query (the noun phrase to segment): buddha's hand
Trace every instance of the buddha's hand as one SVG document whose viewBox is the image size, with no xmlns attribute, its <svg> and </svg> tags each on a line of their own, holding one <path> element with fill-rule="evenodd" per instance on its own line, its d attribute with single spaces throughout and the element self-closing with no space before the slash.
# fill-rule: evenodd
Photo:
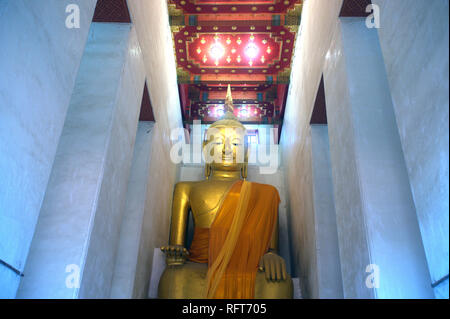
<svg viewBox="0 0 450 319">
<path fill-rule="evenodd" d="M 166 258 L 166 263 L 168 266 L 172 266 L 183 265 L 189 253 L 187 249 L 181 245 L 168 245 L 170 246 L 165 246 L 161 247 L 161 251 L 165 252 Z"/>
<path fill-rule="evenodd" d="M 287 277 L 286 272 L 286 267 L 284 259 L 278 255 L 273 252 L 269 252 L 262 256 L 259 265 L 259 270 L 265 272 L 266 280 L 277 281 L 286 280 Z"/>
</svg>

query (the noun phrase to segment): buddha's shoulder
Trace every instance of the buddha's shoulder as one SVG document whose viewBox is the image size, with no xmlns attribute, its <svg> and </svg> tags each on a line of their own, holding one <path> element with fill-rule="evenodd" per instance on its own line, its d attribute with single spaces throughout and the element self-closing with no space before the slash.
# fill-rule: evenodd
<svg viewBox="0 0 450 319">
<path fill-rule="evenodd" d="M 175 189 L 184 190 L 190 190 L 194 189 L 203 185 L 205 181 L 180 181 L 175 184 Z"/>
<path fill-rule="evenodd" d="M 269 192 L 278 193 L 278 191 L 276 187 L 270 184 L 256 183 L 258 182 L 252 182 L 252 186 L 256 187 L 260 190 Z"/>
</svg>

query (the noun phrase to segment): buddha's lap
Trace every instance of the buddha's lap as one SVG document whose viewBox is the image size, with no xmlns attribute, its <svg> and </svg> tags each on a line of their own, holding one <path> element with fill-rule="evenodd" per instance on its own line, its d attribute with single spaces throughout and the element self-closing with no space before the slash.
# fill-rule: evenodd
<svg viewBox="0 0 450 319">
<path fill-rule="evenodd" d="M 206 286 L 206 276 L 208 268 L 206 263 L 198 263 L 187 261 L 183 266 L 167 266 L 159 282 L 160 287 L 165 287 L 164 291 L 169 291 L 175 294 L 172 298 L 203 298 L 201 294 L 204 290 Z M 255 298 L 292 298 L 292 280 L 290 276 L 285 280 L 277 281 L 271 281 L 266 279 L 264 272 L 257 271 L 255 282 Z M 166 297 L 171 298 L 168 294 Z"/>
</svg>

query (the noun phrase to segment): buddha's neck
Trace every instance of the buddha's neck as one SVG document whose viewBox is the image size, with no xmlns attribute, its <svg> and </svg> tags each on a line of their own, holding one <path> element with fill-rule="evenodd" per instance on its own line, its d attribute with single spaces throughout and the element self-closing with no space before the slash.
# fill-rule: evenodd
<svg viewBox="0 0 450 319">
<path fill-rule="evenodd" d="M 229 181 L 241 179 L 240 170 L 234 171 L 214 170 L 213 169 L 209 178 L 211 180 L 225 180 Z"/>
</svg>

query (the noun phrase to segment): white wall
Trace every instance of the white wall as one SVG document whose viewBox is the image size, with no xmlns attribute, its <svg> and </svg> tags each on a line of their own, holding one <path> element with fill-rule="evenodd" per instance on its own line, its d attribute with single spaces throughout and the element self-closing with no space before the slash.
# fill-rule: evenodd
<svg viewBox="0 0 450 319">
<path fill-rule="evenodd" d="M 169 235 L 171 205 L 174 186 L 178 172 L 178 166 L 170 160 L 170 149 L 173 142 L 169 139 L 172 128 L 182 128 L 181 113 L 178 91 L 175 60 L 171 33 L 169 22 L 167 5 L 166 1 L 130 0 L 128 5 L 133 23 L 135 27 L 143 54 L 147 82 L 155 119 L 155 125 L 153 129 L 152 146 L 149 171 L 149 180 L 142 229 L 141 241 L 139 248 L 139 261 L 136 271 L 135 285 L 133 295 L 139 298 L 147 298 L 149 281 L 151 277 L 151 271 L 154 249 L 167 243 Z"/>
<path fill-rule="evenodd" d="M 435 282 L 449 273 L 449 100 L 449 2 L 444 0 L 431 0 L 427 1 L 417 0 L 373 0 L 372 2 L 380 6 L 381 20 L 378 32 L 391 91 L 398 128 L 407 167 L 432 281 Z M 437 297 L 449 298 L 448 279 L 434 290 Z"/>
<path fill-rule="evenodd" d="M 121 219 L 126 197 L 126 190 L 145 78 L 142 56 L 135 31 L 130 24 L 92 23 L 87 44 L 80 67 L 47 189 L 26 266 L 26 276 L 22 279 L 18 298 L 104 298 L 109 296 Z M 70 275 L 76 274 L 80 270 L 80 287 L 67 285 Z M 74 265 L 77 269 L 68 269 L 68 265 Z"/>
<path fill-rule="evenodd" d="M 0 258 L 17 269 L 23 271 L 49 177 L 65 118 L 96 2 L 96 0 L 2 0 L 0 4 L 0 193 Z M 15 296 L 20 278 L 10 270 L 0 264 L 0 297 L 11 298 Z M 64 25 L 67 15 L 65 11 L 67 4 L 78 4 L 80 11 L 80 29 L 69 29 Z"/>
<path fill-rule="evenodd" d="M 335 200 L 344 294 L 345 298 L 433 298 L 427 266 L 415 209 L 409 185 L 409 181 L 394 114 L 393 106 L 381 51 L 376 30 L 367 28 L 364 18 L 341 18 L 337 26 L 334 38 L 327 54 L 324 72 L 324 81 L 330 142 L 330 150 Z M 379 279 L 379 285 L 375 288 L 367 284 L 368 275 L 373 271 Z M 374 269 L 366 268 L 370 265 L 374 265 Z"/>
<path fill-rule="evenodd" d="M 436 280 L 448 274 L 448 13 L 448 1 L 394 0 L 373 0 L 381 9 L 381 27 L 378 31 L 402 147 L 432 279 Z M 329 49 L 342 1 L 316 1 L 305 1 L 302 17 L 302 22 L 295 53 L 281 141 L 288 190 L 294 262 L 301 278 L 304 294 L 308 297 L 317 297 L 317 257 L 314 253 L 316 246 L 313 208 L 309 203 L 313 201 L 312 188 L 311 138 L 308 123 L 322 72 L 326 53 Z M 448 296 L 448 280 L 434 293 Z M 364 236 L 356 241 L 362 245 L 365 241 Z M 338 97 L 345 100 L 345 96 Z"/>
<path fill-rule="evenodd" d="M 317 296 L 322 299 L 335 298 L 343 298 L 343 293 L 338 240 L 336 218 L 335 203 L 332 179 L 330 151 L 328 132 L 328 128 L 326 124 L 313 124 L 311 128 L 312 166 L 312 177 L 314 205 L 316 244 L 317 266 L 317 275 L 318 287 Z"/>
<path fill-rule="evenodd" d="M 143 221 L 145 210 L 148 187 L 152 178 L 149 174 L 154 122 L 139 122 L 134 149 L 133 158 L 128 184 L 126 202 L 121 224 L 119 245 L 117 251 L 111 293 L 111 298 L 136 298 L 135 291 L 140 291 L 145 290 L 147 280 L 140 280 L 136 281 L 136 270 L 140 261 L 139 258 L 139 247 L 141 242 L 146 240 L 142 237 L 143 229 Z"/>
<path fill-rule="evenodd" d="M 294 272 L 299 277 L 303 296 L 307 298 L 319 298 L 319 285 L 317 273 L 317 250 L 314 209 L 313 204 L 311 135 L 309 123 L 317 91 L 321 78 L 325 54 L 329 47 L 331 38 L 340 9 L 342 1 L 316 0 L 309 0 L 304 3 L 300 31 L 297 38 L 285 114 L 280 144 L 282 148 L 283 164 L 285 172 L 288 202 L 289 203 L 288 214 L 291 236 L 293 264 L 295 268 Z"/>
</svg>

